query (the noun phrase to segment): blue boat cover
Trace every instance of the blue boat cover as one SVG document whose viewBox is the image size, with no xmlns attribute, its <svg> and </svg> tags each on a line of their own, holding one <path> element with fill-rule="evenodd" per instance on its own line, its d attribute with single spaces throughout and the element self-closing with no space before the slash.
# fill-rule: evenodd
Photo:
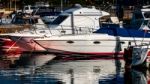
<svg viewBox="0 0 150 84">
<path fill-rule="evenodd" d="M 103 27 L 101 28 L 95 32 L 93 33 L 102 33 L 115 36 L 129 37 L 140 37 L 149 38 L 150 37 L 150 33 L 148 31 L 133 29 L 122 28 L 116 27 Z"/>
</svg>

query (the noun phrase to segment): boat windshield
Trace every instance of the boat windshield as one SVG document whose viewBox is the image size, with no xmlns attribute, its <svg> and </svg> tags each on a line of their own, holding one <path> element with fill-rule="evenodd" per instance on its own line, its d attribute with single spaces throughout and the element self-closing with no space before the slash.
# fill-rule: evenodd
<svg viewBox="0 0 150 84">
<path fill-rule="evenodd" d="M 63 16 L 65 15 L 61 16 L 63 15 L 59 16 L 52 22 L 52 24 L 57 25 L 63 22 L 68 16 Z"/>
</svg>

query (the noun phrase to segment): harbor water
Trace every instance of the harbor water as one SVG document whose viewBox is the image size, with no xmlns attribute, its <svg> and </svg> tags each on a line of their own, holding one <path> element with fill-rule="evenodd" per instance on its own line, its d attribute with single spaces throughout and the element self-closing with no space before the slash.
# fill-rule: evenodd
<svg viewBox="0 0 150 84">
<path fill-rule="evenodd" d="M 122 59 L 104 58 L 106 57 L 100 58 L 101 57 L 96 58 L 88 59 L 90 58 L 75 59 L 71 58 L 63 57 L 62 58 L 60 54 L 61 59 L 57 58 L 52 58 L 56 56 L 52 54 L 40 54 L 32 55 L 26 54 L 21 56 L 24 57 L 19 59 L 15 61 L 14 60 L 14 64 L 10 66 L 7 62 L 3 61 L 4 63 L 1 62 L 0 77 L 1 84 L 148 84 L 149 79 L 148 72 L 149 71 L 143 71 L 128 69 L 124 69 L 124 60 Z"/>
</svg>

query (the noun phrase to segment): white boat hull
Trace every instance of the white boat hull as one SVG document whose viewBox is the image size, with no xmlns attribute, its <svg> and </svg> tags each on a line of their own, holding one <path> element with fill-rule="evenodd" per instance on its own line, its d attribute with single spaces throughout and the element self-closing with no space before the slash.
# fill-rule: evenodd
<svg viewBox="0 0 150 84">
<path fill-rule="evenodd" d="M 25 52 L 29 52 L 40 51 L 45 51 L 45 49 L 33 41 L 33 37 L 25 37 L 15 36 L 11 36 L 11 40 L 15 41 L 15 44 L 20 47 L 21 51 Z"/>
<path fill-rule="evenodd" d="M 105 40 L 103 45 L 97 45 L 95 44 L 94 46 L 93 41 L 75 41 L 74 40 L 75 44 L 68 44 L 67 41 L 48 41 L 50 42 L 44 41 L 37 41 L 38 43 L 47 49 L 51 52 L 51 51 L 54 52 L 60 52 L 58 51 L 63 52 L 81 53 L 96 54 L 105 54 L 103 55 L 108 54 L 116 53 L 115 52 L 115 47 L 113 46 L 116 44 L 111 42 L 113 41 L 105 42 Z M 109 53 L 108 51 L 109 49 Z"/>
<path fill-rule="evenodd" d="M 111 36 L 99 34 L 91 34 L 89 35 L 78 35 L 58 36 L 54 36 L 47 38 L 39 38 L 34 40 L 38 43 L 38 44 L 42 46 L 51 52 L 58 52 L 63 53 L 67 52 L 72 53 L 77 53 L 90 54 L 107 55 L 113 55 L 117 53 L 119 54 L 123 54 L 124 50 L 124 48 L 127 48 L 129 44 L 130 41 L 131 45 L 135 45 L 135 42 L 133 42 L 135 39 L 136 43 L 137 44 L 141 44 L 141 39 L 143 38 L 136 38 L 138 39 L 132 38 L 127 38 Z M 149 43 L 150 39 L 148 39 L 143 42 Z"/>
</svg>

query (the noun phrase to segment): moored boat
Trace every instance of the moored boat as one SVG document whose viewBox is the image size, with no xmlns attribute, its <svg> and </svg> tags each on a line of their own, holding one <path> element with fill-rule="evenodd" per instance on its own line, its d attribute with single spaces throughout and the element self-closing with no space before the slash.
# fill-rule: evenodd
<svg viewBox="0 0 150 84">
<path fill-rule="evenodd" d="M 32 40 L 35 38 L 39 38 L 47 36 L 64 35 L 75 33 L 92 33 L 93 31 L 98 29 L 100 25 L 99 24 L 99 18 L 105 16 L 109 16 L 109 13 L 95 9 L 93 6 L 93 8 L 75 7 L 76 8 L 72 8 L 65 11 L 57 17 L 55 21 L 51 24 L 54 24 L 49 26 L 50 28 L 45 27 L 43 28 L 39 27 L 38 29 L 37 27 L 33 29 L 25 31 L 20 31 L 19 33 L 3 34 L 9 36 L 13 41 L 17 42 L 16 45 L 17 43 L 20 47 L 24 48 L 24 51 L 39 51 L 39 50 L 43 51 L 44 49 L 44 48 L 39 46 L 39 45 Z M 75 29 L 77 30 L 72 31 L 73 27 L 77 28 Z M 30 47 L 27 47 L 28 46 Z"/>
<path fill-rule="evenodd" d="M 107 55 L 123 55 L 124 51 L 124 48 L 127 48 L 129 44 L 130 45 L 138 45 L 142 43 L 149 43 L 150 39 L 150 34 L 142 30 L 129 29 L 112 27 L 113 28 L 109 28 L 110 27 L 106 28 L 100 28 L 97 32 L 90 34 L 66 35 L 62 36 L 55 36 L 40 38 L 34 39 L 37 43 L 45 48 L 49 51 L 51 52 L 64 53 L 71 53 L 86 54 L 90 54 Z"/>
</svg>

